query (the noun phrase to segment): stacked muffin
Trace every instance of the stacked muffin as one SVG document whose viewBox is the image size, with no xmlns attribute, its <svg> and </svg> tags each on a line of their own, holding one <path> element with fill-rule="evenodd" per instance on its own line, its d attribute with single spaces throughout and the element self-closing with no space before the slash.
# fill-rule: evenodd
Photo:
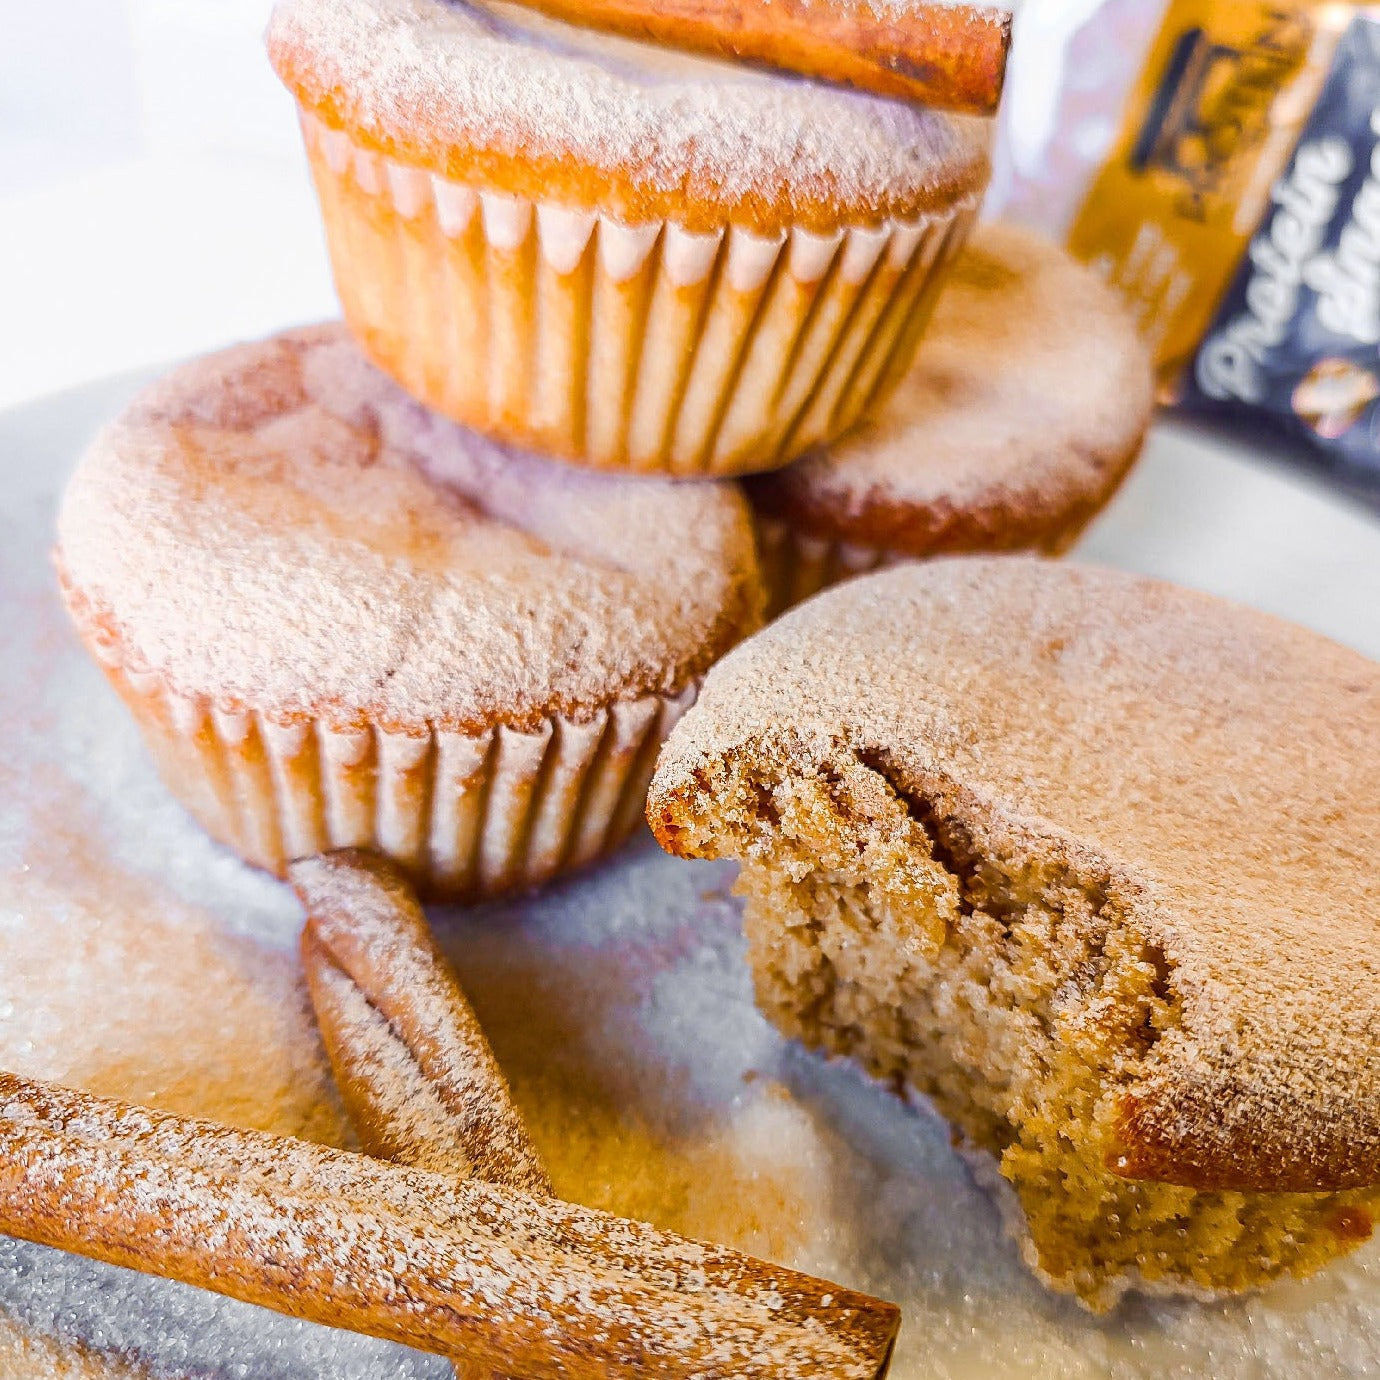
<svg viewBox="0 0 1380 1380">
<path fill-rule="evenodd" d="M 283 0 L 268 31 L 270 59 L 298 101 L 346 319 L 367 354 L 419 399 L 460 422 L 581 465 L 630 472 L 720 477 L 776 467 L 811 445 L 832 440 L 863 415 L 911 353 L 943 267 L 967 234 L 988 175 L 987 124 L 561 24 L 514 5 L 400 0 Z"/>
<path fill-rule="evenodd" d="M 1149 412 L 1149 372 L 1130 329 L 1089 278 L 1050 249 L 991 230 L 962 258 L 988 174 L 986 121 L 572 27 L 512 5 L 430 0 L 279 0 L 267 35 L 270 59 L 298 102 L 345 319 L 189 364 L 150 390 L 98 439 L 70 485 L 59 528 L 62 582 L 77 625 L 138 720 L 166 780 L 208 830 L 252 862 L 280 873 L 293 858 L 353 845 L 398 858 L 428 895 L 470 899 L 537 883 L 610 850 L 637 825 L 656 752 L 711 664 L 774 609 L 847 573 L 901 557 L 962 548 L 1061 547 L 1110 492 L 1137 450 Z M 920 366 L 911 359 L 956 258 L 960 266 Z M 755 554 L 755 505 L 771 588 Z M 750 503 L 731 477 L 755 474 Z"/>
</svg>

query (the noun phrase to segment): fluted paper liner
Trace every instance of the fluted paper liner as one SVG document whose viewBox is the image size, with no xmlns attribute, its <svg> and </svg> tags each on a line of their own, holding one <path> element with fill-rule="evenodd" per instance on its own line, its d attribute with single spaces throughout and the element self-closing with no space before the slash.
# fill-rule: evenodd
<svg viewBox="0 0 1380 1380">
<path fill-rule="evenodd" d="M 760 563 L 768 594 L 767 619 L 773 618 L 834 584 L 906 558 L 903 554 L 877 548 L 807 535 L 779 519 L 756 517 Z"/>
<path fill-rule="evenodd" d="M 754 514 L 761 574 L 767 593 L 766 621 L 770 621 L 792 607 L 842 581 L 892 565 L 959 554 L 956 548 L 939 548 L 928 555 L 809 534 L 778 517 L 768 517 L 759 512 Z M 1023 551 L 1055 557 L 1065 554 L 1079 538 L 1096 509 L 1079 514 L 1077 519 L 1048 531 L 1040 539 L 1026 538 L 1019 545 L 992 540 L 980 547 L 975 543 L 966 549 L 976 552 Z"/>
<path fill-rule="evenodd" d="M 966 202 L 949 213 L 819 236 L 799 228 L 771 239 L 734 227 L 698 235 L 669 222 L 630 227 L 591 211 L 530 202 L 452 182 L 383 157 L 304 113 L 303 126 L 344 315 L 366 352 L 415 397 L 460 422 L 589 467 L 690 476 L 730 475 L 779 467 L 810 446 L 833 441 L 874 406 L 911 357 L 946 265 L 966 238 L 977 209 Z"/>
<path fill-rule="evenodd" d="M 126 666 L 118 647 L 87 634 L 86 640 L 134 717 L 165 782 L 207 832 L 257 866 L 280 875 L 291 860 L 346 846 L 375 850 L 400 861 L 429 899 L 471 900 L 529 887 L 593 860 L 625 841 L 642 819 L 646 793 L 660 744 L 695 698 L 697 684 L 676 695 L 649 695 L 610 704 L 585 721 L 555 715 L 529 733 L 501 725 L 476 736 L 433 729 L 409 735 L 372 726 L 342 727 L 307 717 L 284 722 L 257 712 L 231 712 L 169 689 L 159 674 Z"/>
</svg>

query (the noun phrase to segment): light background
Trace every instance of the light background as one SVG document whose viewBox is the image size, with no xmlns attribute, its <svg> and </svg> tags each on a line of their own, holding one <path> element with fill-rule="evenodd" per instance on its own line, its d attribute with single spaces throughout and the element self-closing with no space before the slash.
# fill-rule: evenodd
<svg viewBox="0 0 1380 1380">
<path fill-rule="evenodd" d="M 83 381 L 334 313 L 334 299 L 291 103 L 267 65 L 260 42 L 270 0 L 64 0 L 61 5 L 0 0 L 0 407 Z"/>
<path fill-rule="evenodd" d="M 260 40 L 272 0 L 0 0 L 0 407 L 101 377 L 335 313 L 334 298 L 291 102 L 268 67 Z M 1166 0 L 1025 0 L 1007 98 L 1010 140 L 995 181 L 996 195 L 1056 231 L 1078 197 L 1079 177 L 1112 138 L 1117 99 Z"/>
</svg>

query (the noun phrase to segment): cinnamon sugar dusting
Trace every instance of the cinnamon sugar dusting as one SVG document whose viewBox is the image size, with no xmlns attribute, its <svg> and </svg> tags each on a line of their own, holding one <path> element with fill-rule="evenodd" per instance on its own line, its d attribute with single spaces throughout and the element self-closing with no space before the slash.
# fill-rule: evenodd
<svg viewBox="0 0 1380 1380">
<path fill-rule="evenodd" d="M 154 1380 L 154 1373 L 144 1364 L 114 1355 L 95 1353 L 81 1344 L 66 1345 L 49 1337 L 6 1330 L 6 1320 L 0 1317 L 0 1375 L 14 1378 L 43 1376 L 45 1380 Z"/>
<path fill-rule="evenodd" d="M 904 214 L 972 192 L 986 177 L 987 124 L 724 62 L 694 57 L 552 21 L 516 5 L 440 0 L 279 0 L 269 25 L 268 47 L 279 72 L 308 106 L 330 106 L 338 118 L 394 154 L 421 147 L 443 173 L 448 150 L 458 147 L 501 158 L 576 160 L 658 192 L 679 191 L 720 204 L 726 221 L 766 201 L 831 204 L 838 223 Z"/>
<path fill-rule="evenodd" d="M 400 1163 L 484 1180 L 538 1195 L 551 1193 L 550 1180 L 512 1103 L 508 1084 L 452 971 L 436 950 L 425 917 L 402 876 L 382 860 L 348 850 L 293 863 L 288 874 L 309 915 L 302 951 L 319 1023 L 347 1104 L 366 1124 L 360 1129 L 367 1149 Z"/>
<path fill-rule="evenodd" d="M 1380 816 L 1380 666 L 1308 631 L 1210 597 L 1117 572 L 1020 560 L 964 559 L 914 566 L 862 579 L 801 607 L 718 665 L 699 703 L 666 745 L 648 810 L 668 822 L 701 808 L 697 772 L 737 754 L 780 753 L 808 780 L 848 759 L 963 829 L 979 857 L 1005 859 L 1009 868 L 1062 868 L 1160 956 L 1176 1023 L 1159 1037 L 1122 1132 L 1134 1145 L 1119 1173 L 1198 1188 L 1339 1189 L 1380 1184 L 1380 881 L 1373 862 Z"/>
<path fill-rule="evenodd" d="M 460 1178 L 472 1176 L 475 1167 L 456 1131 L 454 1120 L 432 1086 L 423 1078 L 410 1052 L 386 1020 L 342 971 L 326 964 L 319 980 L 323 989 L 324 1012 L 349 1033 L 349 1049 L 360 1076 L 368 1078 L 375 1093 L 375 1105 L 387 1138 L 381 1137 L 375 1151 L 389 1160 Z"/>
<path fill-rule="evenodd" d="M 185 366 L 148 390 L 97 438 L 69 485 L 59 522 L 60 563 L 81 621 L 109 630 L 129 665 L 150 667 L 181 693 L 279 718 L 310 715 L 335 723 L 480 731 L 498 722 L 527 727 L 549 713 L 586 718 L 609 700 L 682 689 L 756 619 L 759 596 L 749 521 L 740 495 L 730 487 L 607 479 L 506 450 L 429 414 L 366 363 L 339 326 L 323 326 L 232 349 Z"/>
<path fill-rule="evenodd" d="M 977 533 L 976 546 L 1037 544 L 1104 500 L 1139 449 L 1151 419 L 1154 401 L 1151 361 L 1132 320 L 1107 287 L 1060 249 L 1012 227 L 982 226 L 955 264 L 912 370 L 874 419 L 847 438 L 773 475 L 751 481 L 749 490 L 768 512 L 788 511 L 793 524 L 818 535 L 891 546 L 917 555 L 958 547 L 949 539 L 958 528 Z"/>
<path fill-rule="evenodd" d="M 34 799 L 21 867 L 0 871 L 0 1066 L 11 1071 L 247 1127 L 338 1143 L 349 1133 L 317 1043 L 294 955 L 223 927 L 213 911 L 127 869 L 100 844 L 100 820 L 86 807 L 77 784 L 54 772 L 41 797 Z M 194 1022 L 184 1004 L 167 996 L 209 991 L 216 997 L 196 1001 Z M 11 784 L 0 771 L 0 790 Z"/>
</svg>

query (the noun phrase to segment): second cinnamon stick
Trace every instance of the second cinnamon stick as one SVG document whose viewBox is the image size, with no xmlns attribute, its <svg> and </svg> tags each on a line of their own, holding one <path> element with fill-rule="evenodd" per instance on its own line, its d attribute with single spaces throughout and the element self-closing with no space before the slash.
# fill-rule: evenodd
<svg viewBox="0 0 1380 1380">
<path fill-rule="evenodd" d="M 453 1174 L 474 1173 L 486 1180 L 536 1194 L 550 1194 L 551 1183 L 512 1100 L 511 1091 L 458 980 L 433 939 L 426 917 L 402 872 L 386 860 L 354 849 L 294 862 L 288 875 L 307 913 L 302 942 L 303 966 L 336 1082 L 367 1151 L 396 1162 Z"/>
</svg>

